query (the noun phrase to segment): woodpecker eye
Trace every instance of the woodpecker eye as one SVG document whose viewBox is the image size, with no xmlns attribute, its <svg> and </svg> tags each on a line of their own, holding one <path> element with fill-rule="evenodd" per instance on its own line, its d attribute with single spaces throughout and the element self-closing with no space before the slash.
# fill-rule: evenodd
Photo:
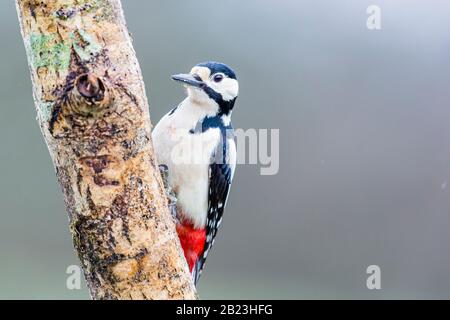
<svg viewBox="0 0 450 320">
<path fill-rule="evenodd" d="M 215 74 L 213 78 L 214 82 L 218 83 L 222 81 L 223 79 L 223 75 L 221 74 Z"/>
</svg>

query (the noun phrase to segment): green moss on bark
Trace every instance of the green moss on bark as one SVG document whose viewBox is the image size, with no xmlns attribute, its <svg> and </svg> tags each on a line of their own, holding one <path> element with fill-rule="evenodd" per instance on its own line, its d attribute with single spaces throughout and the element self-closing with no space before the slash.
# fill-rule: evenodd
<svg viewBox="0 0 450 320">
<path fill-rule="evenodd" d="M 68 68 L 70 63 L 70 46 L 62 42 L 56 42 L 56 35 L 35 34 L 31 34 L 29 41 L 32 55 L 32 66 L 36 69 L 44 67 L 55 70 L 64 70 Z"/>
<path fill-rule="evenodd" d="M 70 41 L 62 42 L 64 41 L 59 40 L 55 34 L 31 34 L 29 40 L 30 50 L 32 54 L 32 67 L 36 69 L 45 67 L 51 70 L 60 71 L 67 70 L 70 65 L 71 53 L 71 46 L 82 61 L 88 61 L 99 54 L 101 53 L 102 47 L 96 40 L 94 36 L 88 33 L 84 29 L 80 29 L 70 34 Z"/>
</svg>

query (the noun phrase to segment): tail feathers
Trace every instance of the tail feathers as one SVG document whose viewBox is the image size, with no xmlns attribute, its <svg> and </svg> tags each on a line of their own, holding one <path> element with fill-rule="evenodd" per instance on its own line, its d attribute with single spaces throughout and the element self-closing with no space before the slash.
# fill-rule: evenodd
<svg viewBox="0 0 450 320">
<path fill-rule="evenodd" d="M 195 264 L 193 269 L 192 270 L 192 275 L 193 281 L 195 286 L 197 286 L 200 276 L 202 272 L 202 263 L 199 261 L 198 260 Z"/>
</svg>

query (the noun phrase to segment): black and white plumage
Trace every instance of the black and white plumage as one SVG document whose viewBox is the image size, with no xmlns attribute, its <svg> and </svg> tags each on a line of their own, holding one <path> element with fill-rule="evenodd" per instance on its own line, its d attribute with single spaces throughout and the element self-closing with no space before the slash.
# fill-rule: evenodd
<svg viewBox="0 0 450 320">
<path fill-rule="evenodd" d="M 212 246 L 222 219 L 236 165 L 236 150 L 233 128 L 231 124 L 231 116 L 238 93 L 239 87 L 235 73 L 224 64 L 215 62 L 197 64 L 189 74 L 176 75 L 172 77 L 175 81 L 181 82 L 187 87 L 188 97 L 160 120 L 153 132 L 153 141 L 158 162 L 168 167 L 168 184 L 176 192 L 177 201 L 178 235 L 195 282 L 197 281 Z"/>
</svg>

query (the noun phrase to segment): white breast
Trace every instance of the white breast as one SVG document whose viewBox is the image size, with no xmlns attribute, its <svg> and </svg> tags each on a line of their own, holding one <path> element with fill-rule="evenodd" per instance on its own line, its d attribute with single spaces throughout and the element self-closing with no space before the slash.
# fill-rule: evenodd
<svg viewBox="0 0 450 320">
<path fill-rule="evenodd" d="M 206 222 L 208 206 L 209 172 L 210 157 L 220 141 L 220 129 L 210 129 L 203 133 L 192 134 L 189 131 L 195 127 L 199 120 L 213 112 L 195 105 L 191 105 L 189 100 L 184 100 L 174 113 L 165 115 L 157 125 L 152 134 L 156 156 L 159 163 L 167 165 L 169 172 L 169 182 L 171 186 L 177 194 L 177 203 L 183 217 L 188 218 L 196 228 L 200 228 L 204 226 Z"/>
</svg>

